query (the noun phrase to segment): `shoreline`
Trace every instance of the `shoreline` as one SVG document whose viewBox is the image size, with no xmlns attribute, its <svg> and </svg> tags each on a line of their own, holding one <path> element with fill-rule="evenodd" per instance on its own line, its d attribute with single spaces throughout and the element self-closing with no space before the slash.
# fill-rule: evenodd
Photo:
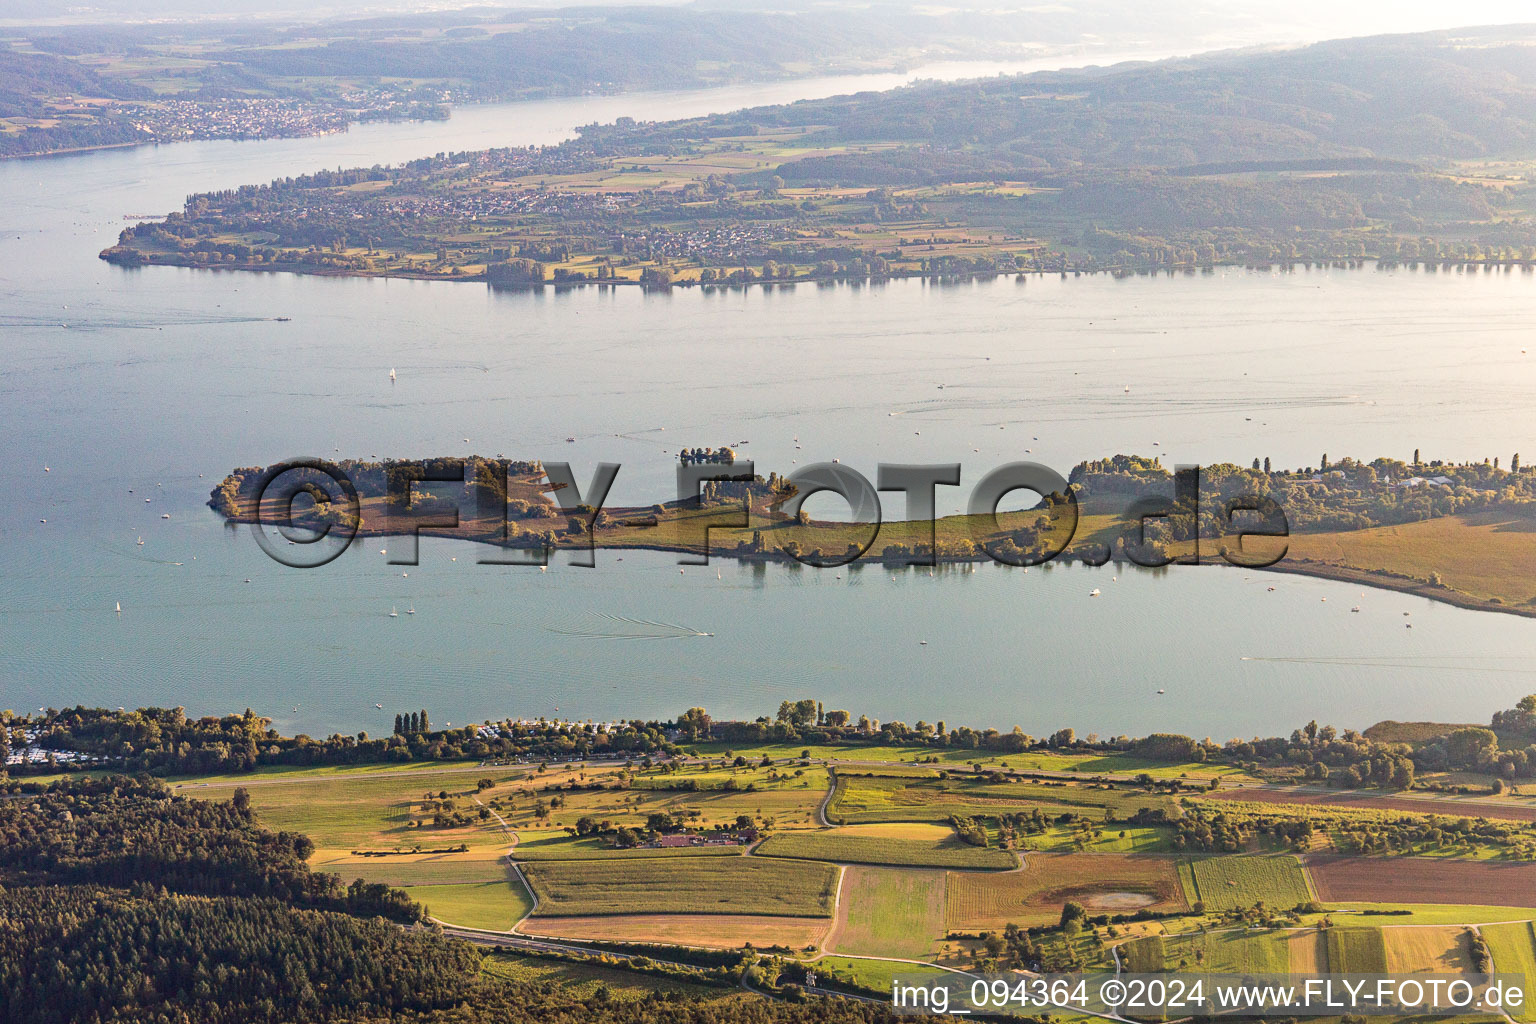
<svg viewBox="0 0 1536 1024">
<path fill-rule="evenodd" d="M 1273 565 L 1257 569 L 1231 565 L 1220 560 L 1204 561 L 1188 568 L 1220 567 L 1286 574 L 1371 587 L 1443 603 L 1471 611 L 1500 613 L 1536 619 L 1536 605 L 1512 605 L 1474 596 L 1408 576 L 1287 556 Z M 819 566 L 793 558 L 777 548 L 758 552 L 735 550 L 701 550 L 663 542 L 633 542 L 606 544 L 599 539 L 590 549 L 587 545 L 556 545 L 549 553 L 564 551 L 643 551 L 728 559 L 747 565 L 791 564 L 815 571 L 876 566 L 885 569 L 936 569 L 941 567 L 983 564 L 995 561 L 988 556 L 938 556 L 931 564 L 887 559 L 867 552 L 854 561 L 835 566 Z M 450 532 L 423 528 L 416 536 L 460 541 L 513 551 L 535 552 L 538 548 L 517 546 L 485 538 L 458 536 Z M 1145 566 L 1131 561 L 1111 559 L 1094 565 L 1064 552 L 1040 566 L 1076 564 L 1094 568 L 1110 565 L 1160 572 L 1170 568 Z M 413 536 L 412 532 L 365 528 L 358 529 L 352 539 Z M 258 525 L 250 516 L 227 517 L 215 512 L 227 525 Z"/>
</svg>

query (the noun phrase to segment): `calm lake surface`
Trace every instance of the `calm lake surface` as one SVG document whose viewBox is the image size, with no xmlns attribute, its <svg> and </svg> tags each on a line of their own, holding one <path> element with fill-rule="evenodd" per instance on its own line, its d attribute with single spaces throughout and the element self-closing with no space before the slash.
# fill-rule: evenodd
<svg viewBox="0 0 1536 1024">
<path fill-rule="evenodd" d="M 1067 472 L 1079 459 L 1132 451 L 1182 463 L 1269 457 L 1283 467 L 1350 455 L 1467 459 L 1536 452 L 1532 275 L 1357 271 L 1245 272 L 1169 277 L 1001 280 L 941 287 L 921 282 L 646 295 L 632 288 L 496 296 L 480 285 L 112 268 L 94 258 L 133 214 L 177 209 L 186 194 L 330 166 L 394 161 L 443 150 L 558 141 L 576 124 L 626 115 L 659 119 L 900 83 L 902 76 L 864 76 L 748 88 L 464 108 L 447 123 L 366 126 L 323 139 L 177 145 L 0 164 L 0 476 L 0 706 L 183 704 L 196 713 L 258 708 L 286 730 L 387 732 L 395 710 L 426 705 L 439 722 L 522 715 L 669 717 L 695 703 L 722 717 L 753 716 L 803 694 L 879 718 L 1107 733 L 1172 730 L 1219 738 L 1289 730 L 1313 717 L 1356 728 L 1383 718 L 1479 721 L 1536 688 L 1536 622 L 1321 581 L 1220 568 L 939 571 L 801 570 L 722 563 L 681 573 L 670 555 L 600 553 L 597 569 L 481 567 L 472 545 L 427 541 L 419 567 L 390 567 L 373 541 L 320 570 L 284 569 L 202 504 L 228 469 L 302 455 L 495 454 L 571 461 L 583 480 L 597 460 L 623 463 L 611 502 L 650 502 L 670 494 L 677 447 L 740 443 L 762 472 L 836 458 L 873 478 L 877 462 L 963 462 L 963 487 L 941 490 L 940 512 L 958 511 L 976 478 L 1002 462 L 1028 457 Z"/>
</svg>

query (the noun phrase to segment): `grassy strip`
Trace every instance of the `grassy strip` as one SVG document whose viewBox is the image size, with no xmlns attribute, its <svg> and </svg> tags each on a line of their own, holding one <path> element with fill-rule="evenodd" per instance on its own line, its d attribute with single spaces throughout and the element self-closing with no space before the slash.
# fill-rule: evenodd
<svg viewBox="0 0 1536 1024">
<path fill-rule="evenodd" d="M 939 842 L 911 839 L 841 835 L 834 832 L 794 832 L 774 835 L 758 848 L 756 855 L 861 864 L 985 870 L 1007 870 L 1018 866 L 1015 856 L 1007 850 L 969 846 L 952 837 Z"/>
<path fill-rule="evenodd" d="M 496 931 L 507 931 L 528 913 L 532 905 L 525 888 L 517 881 L 497 881 L 463 884 L 449 884 L 405 887 L 404 891 L 414 900 L 425 905 L 432 916 L 447 923 L 464 927 Z"/>
</svg>

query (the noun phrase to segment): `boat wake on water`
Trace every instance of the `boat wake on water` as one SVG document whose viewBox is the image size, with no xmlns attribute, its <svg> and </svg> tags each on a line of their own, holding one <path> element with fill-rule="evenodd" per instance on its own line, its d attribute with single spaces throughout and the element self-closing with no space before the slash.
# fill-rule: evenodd
<svg viewBox="0 0 1536 1024">
<path fill-rule="evenodd" d="M 636 640 L 665 640 L 715 636 L 710 632 L 705 632 L 683 625 L 605 614 L 601 614 L 600 618 L 615 624 L 610 630 L 597 629 L 583 630 L 545 626 L 546 631 L 560 635 L 593 639 Z"/>
</svg>

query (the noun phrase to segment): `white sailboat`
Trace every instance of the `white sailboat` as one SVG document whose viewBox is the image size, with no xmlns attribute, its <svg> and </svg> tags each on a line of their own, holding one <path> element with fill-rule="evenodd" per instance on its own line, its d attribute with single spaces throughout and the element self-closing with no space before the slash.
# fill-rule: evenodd
<svg viewBox="0 0 1536 1024">
<path fill-rule="evenodd" d="M 408 609 L 406 614 L 411 615 L 415 615 L 415 610 L 413 606 Z"/>
<path fill-rule="evenodd" d="M 398 617 L 398 612 L 393 605 L 390 614 L 389 612 L 389 617 Z"/>
<path fill-rule="evenodd" d="M 115 606 L 115 612 L 119 614 L 121 613 L 121 605 L 118 601 Z"/>
<path fill-rule="evenodd" d="M 141 535 L 136 542 L 137 546 L 144 546 L 144 541 Z"/>
<path fill-rule="evenodd" d="M 389 379 L 393 382 L 397 380 L 395 368 L 391 367 L 389 374 Z"/>
</svg>

